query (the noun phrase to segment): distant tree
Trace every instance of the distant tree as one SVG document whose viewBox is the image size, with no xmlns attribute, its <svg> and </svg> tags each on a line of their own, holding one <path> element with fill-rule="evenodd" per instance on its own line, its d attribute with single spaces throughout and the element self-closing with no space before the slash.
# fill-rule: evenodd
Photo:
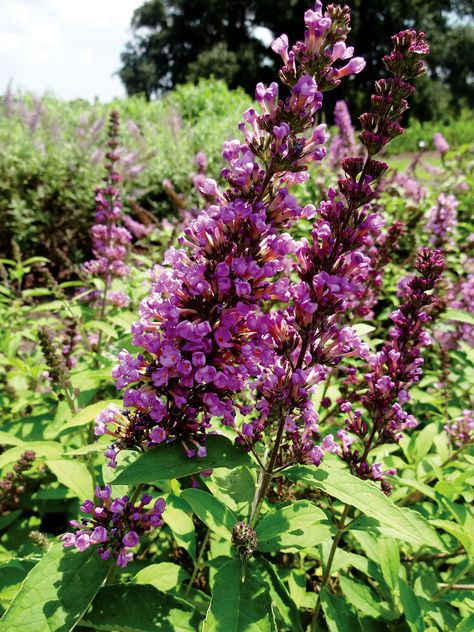
<svg viewBox="0 0 474 632">
<path fill-rule="evenodd" d="M 166 91 L 183 82 L 212 74 L 225 80 L 232 87 L 241 86 L 252 95 L 256 81 L 268 81 L 273 76 L 281 61 L 262 41 L 258 27 L 264 27 L 273 36 L 286 32 L 292 42 L 301 35 L 301 14 L 311 5 L 307 0 L 148 0 L 132 14 L 133 41 L 128 43 L 121 57 L 122 67 L 119 72 L 128 94 L 144 93 L 148 98 Z M 432 118 L 443 113 L 447 107 L 459 109 L 462 104 L 474 107 L 474 29 L 472 19 L 474 12 L 474 0 L 352 0 L 352 31 L 350 39 L 358 54 L 367 58 L 366 71 L 357 77 L 357 82 L 346 82 L 345 93 L 334 94 L 334 98 L 346 97 L 357 110 L 364 107 L 363 98 L 382 71 L 381 58 L 388 48 L 390 35 L 404 28 L 414 27 L 425 31 L 433 49 L 429 59 L 430 73 L 416 99 L 413 110 L 419 118 Z"/>
</svg>

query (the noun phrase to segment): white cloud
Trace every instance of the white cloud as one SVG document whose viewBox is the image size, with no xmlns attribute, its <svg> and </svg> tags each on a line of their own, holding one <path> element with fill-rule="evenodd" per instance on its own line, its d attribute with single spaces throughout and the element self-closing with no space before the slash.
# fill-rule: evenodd
<svg viewBox="0 0 474 632">
<path fill-rule="evenodd" d="M 104 101 L 125 94 L 119 78 L 112 75 L 120 68 L 120 54 L 131 35 L 129 25 L 134 10 L 141 5 L 143 0 L 36 0 L 0 0 L 0 92 L 4 90 L 9 80 L 13 80 L 14 87 L 39 93 L 51 91 L 64 98 L 70 99 L 79 97 L 91 99 L 97 96 Z"/>
</svg>

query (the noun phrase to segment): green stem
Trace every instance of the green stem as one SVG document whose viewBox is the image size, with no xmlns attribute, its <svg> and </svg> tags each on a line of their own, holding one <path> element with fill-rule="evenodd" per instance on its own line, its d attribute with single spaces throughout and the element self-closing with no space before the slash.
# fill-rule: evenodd
<svg viewBox="0 0 474 632">
<path fill-rule="evenodd" d="M 198 572 L 201 566 L 204 553 L 210 537 L 210 530 L 208 529 L 203 539 L 193 570 L 191 577 L 186 587 L 184 595 L 187 596 L 193 585 L 196 578 Z"/>
<path fill-rule="evenodd" d="M 321 608 L 321 602 L 320 598 L 321 592 L 325 587 L 330 577 L 331 568 L 339 542 L 345 529 L 345 522 L 349 513 L 351 506 L 347 504 L 344 507 L 341 517 L 337 526 L 336 534 L 333 540 L 326 565 L 323 574 L 311 623 L 311 632 L 316 632 L 317 630 L 319 616 Z"/>
<path fill-rule="evenodd" d="M 249 517 L 249 524 L 252 528 L 257 521 L 273 475 L 283 435 L 285 423 L 285 410 L 283 407 L 280 411 L 280 417 L 275 443 L 272 450 L 268 466 L 260 471 L 259 481 L 257 485 Z"/>
</svg>

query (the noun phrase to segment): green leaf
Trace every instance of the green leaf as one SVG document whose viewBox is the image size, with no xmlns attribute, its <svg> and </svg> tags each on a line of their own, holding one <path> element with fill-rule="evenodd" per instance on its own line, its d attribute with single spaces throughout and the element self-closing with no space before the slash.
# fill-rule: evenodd
<svg viewBox="0 0 474 632">
<path fill-rule="evenodd" d="M 432 547 L 440 550 L 444 549 L 443 543 L 436 532 L 424 518 L 414 510 L 398 507 L 371 481 L 364 481 L 352 475 L 345 470 L 331 467 L 331 461 L 328 465 L 324 463 L 317 467 L 307 466 L 295 466 L 286 470 L 286 476 L 291 480 L 317 487 L 332 496 L 343 502 L 355 507 L 366 515 L 376 519 L 380 523 L 389 527 L 393 536 L 410 543 Z"/>
<path fill-rule="evenodd" d="M 303 632 L 299 611 L 283 583 L 278 575 L 276 567 L 263 557 L 258 557 L 253 560 L 253 562 L 269 586 L 272 603 L 276 606 L 277 613 L 284 626 L 291 622 L 292 632 Z"/>
<path fill-rule="evenodd" d="M 474 628 L 474 613 L 472 613 L 466 618 L 458 624 L 455 630 L 455 632 L 471 632 Z"/>
<path fill-rule="evenodd" d="M 327 626 L 330 632 L 358 632 L 361 628 L 357 617 L 354 613 L 345 597 L 341 595 L 332 595 L 326 588 L 322 588 L 320 597 L 321 604 L 325 617 Z"/>
<path fill-rule="evenodd" d="M 218 435 L 209 435 L 206 440 L 207 456 L 202 458 L 188 458 L 180 442 L 174 442 L 170 444 L 160 444 L 141 455 L 114 480 L 114 484 L 121 484 L 132 485 L 142 483 L 155 483 L 161 480 L 168 480 L 198 473 L 204 470 L 212 469 L 216 467 L 224 467 L 230 469 L 239 465 L 251 465 L 250 457 L 241 449 L 224 436 Z"/>
<path fill-rule="evenodd" d="M 451 320 L 468 324 L 474 325 L 474 316 L 468 312 L 462 310 L 456 309 L 448 309 L 439 316 L 444 320 Z"/>
<path fill-rule="evenodd" d="M 89 328 L 93 329 L 97 329 L 114 339 L 118 337 L 118 335 L 116 331 L 112 325 L 108 323 L 101 321 L 93 320 L 89 321 L 83 325 L 84 329 Z"/>
<path fill-rule="evenodd" d="M 60 542 L 52 547 L 29 573 L 16 596 L 0 622 L 0 632 L 11 632 L 15 630 L 23 632 L 68 632 L 74 628 L 99 589 L 108 572 L 109 564 L 101 560 L 94 546 L 83 552 L 64 548 Z"/>
<path fill-rule="evenodd" d="M 166 592 L 178 587 L 180 583 L 184 581 L 188 577 L 188 573 L 179 565 L 166 562 L 156 564 L 151 564 L 137 573 L 134 577 L 134 581 L 138 584 L 147 584 L 151 585 L 157 589 Z"/>
<path fill-rule="evenodd" d="M 96 417 L 111 404 L 116 404 L 119 408 L 123 407 L 123 400 L 112 399 L 95 403 L 86 407 L 80 411 L 69 421 L 63 426 L 61 430 L 85 425 L 95 420 Z"/>
<path fill-rule="evenodd" d="M 193 511 L 204 524 L 212 531 L 224 538 L 228 538 L 238 518 L 235 514 L 216 498 L 204 490 L 191 488 L 182 491 L 181 496 L 189 505 Z"/>
<path fill-rule="evenodd" d="M 87 498 L 93 498 L 94 490 L 94 486 L 91 474 L 85 464 L 79 461 L 62 459 L 56 460 L 51 460 L 47 459 L 46 464 L 56 477 L 58 481 L 70 489 L 79 499 L 83 500 Z"/>
<path fill-rule="evenodd" d="M 117 584 L 103 587 L 95 598 L 91 608 L 83 618 L 82 622 L 97 632 L 196 632 L 199 628 L 199 617 L 196 611 L 183 601 L 174 597 L 168 593 L 163 593 L 149 585 Z"/>
<path fill-rule="evenodd" d="M 0 455 L 0 467 L 2 467 L 18 460 L 26 449 L 34 451 L 37 457 L 56 458 L 61 454 L 62 447 L 59 443 L 52 441 L 31 441 L 26 444 L 24 443 L 11 448 Z"/>
<path fill-rule="evenodd" d="M 277 632 L 268 588 L 264 582 L 256 580 L 251 573 L 249 564 L 244 582 L 242 579 L 242 566 L 240 560 L 230 560 L 221 566 L 215 576 L 213 591 L 210 607 L 203 625 L 202 632 Z"/>
<path fill-rule="evenodd" d="M 278 551 L 285 548 L 305 548 L 317 545 L 331 537 L 331 527 L 327 524 L 321 524 L 322 520 L 327 522 L 327 518 L 323 511 L 310 502 L 301 500 L 267 512 L 256 527 L 258 542 L 257 550 L 265 552 Z"/>
<path fill-rule="evenodd" d="M 379 538 L 377 542 L 377 548 L 379 553 L 378 558 L 382 572 L 383 578 L 392 591 L 397 591 L 399 584 L 398 578 L 400 567 L 400 557 L 398 544 L 395 540 L 387 538 Z"/>
<path fill-rule="evenodd" d="M 386 602 L 382 602 L 378 599 L 373 591 L 366 585 L 342 576 L 340 579 L 340 586 L 342 591 L 352 605 L 363 614 L 377 619 L 381 618 L 385 620 L 392 620 L 398 616 L 396 613 L 390 611 Z"/>
<path fill-rule="evenodd" d="M 8 432 L 0 431 L 0 444 L 5 445 L 9 445 L 13 446 L 24 445 L 24 450 L 29 449 L 23 440 Z"/>
<path fill-rule="evenodd" d="M 402 605 L 404 617 L 411 631 L 412 632 L 423 632 L 425 628 L 424 627 L 423 616 L 417 597 L 409 585 L 401 578 L 399 578 L 399 584 L 400 598 Z"/>
<path fill-rule="evenodd" d="M 211 492 L 216 497 L 229 507 L 232 510 L 242 514 L 247 514 L 253 499 L 255 488 L 255 480 L 249 467 L 241 466 L 231 470 L 227 469 L 218 468 L 213 471 L 212 476 L 205 479 L 206 486 Z"/>
<path fill-rule="evenodd" d="M 166 510 L 163 516 L 164 522 L 169 526 L 178 545 L 184 547 L 194 559 L 196 544 L 195 529 L 193 521 L 191 517 L 187 512 L 189 511 L 189 506 L 184 500 L 177 496 L 170 494 L 166 499 Z"/>
</svg>

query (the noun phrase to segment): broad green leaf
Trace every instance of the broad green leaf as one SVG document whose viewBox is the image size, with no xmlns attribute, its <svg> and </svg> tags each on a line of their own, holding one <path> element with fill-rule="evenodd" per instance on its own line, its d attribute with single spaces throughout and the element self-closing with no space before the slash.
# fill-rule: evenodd
<svg viewBox="0 0 474 632">
<path fill-rule="evenodd" d="M 287 477 L 291 480 L 317 487 L 332 496 L 345 503 L 352 505 L 366 515 L 376 519 L 383 525 L 387 525 L 395 537 L 413 544 L 429 546 L 443 551 L 443 544 L 436 532 L 420 514 L 413 510 L 396 506 L 373 482 L 360 480 L 345 470 L 331 467 L 331 463 L 322 464 L 318 467 L 305 466 L 301 465 L 292 467 L 285 472 Z"/>
<path fill-rule="evenodd" d="M 328 519 L 323 511 L 310 502 L 302 500 L 268 511 L 257 525 L 256 530 L 258 541 L 257 550 L 265 552 L 277 551 L 286 548 L 305 548 L 316 545 L 331 537 L 331 527 L 327 524 L 321 524 Z"/>
<path fill-rule="evenodd" d="M 373 591 L 366 585 L 348 578 L 343 575 L 340 579 L 340 584 L 341 590 L 351 604 L 359 611 L 363 614 L 377 619 L 392 620 L 397 618 L 397 614 L 391 611 L 386 602 L 382 602 L 378 599 Z"/>
<path fill-rule="evenodd" d="M 59 300 L 53 300 L 39 305 L 30 309 L 30 313 L 43 312 L 41 311 L 53 312 L 62 310 L 64 307 L 63 301 Z"/>
<path fill-rule="evenodd" d="M 359 632 L 361 629 L 358 619 L 345 597 L 341 595 L 332 595 L 326 588 L 322 588 L 320 596 L 322 609 L 325 617 L 327 626 L 330 632 Z"/>
<path fill-rule="evenodd" d="M 217 467 L 224 467 L 230 469 L 239 465 L 251 465 L 250 457 L 241 449 L 224 436 L 218 435 L 209 435 L 206 440 L 207 457 L 200 458 L 196 457 L 192 458 L 187 457 L 180 442 L 174 442 L 170 444 L 160 444 L 141 455 L 114 480 L 114 484 L 122 484 L 133 485 L 141 483 L 155 483 L 161 480 L 168 480 L 199 473 L 199 472 Z"/>
<path fill-rule="evenodd" d="M 451 320 L 467 324 L 474 325 L 474 316 L 468 312 L 462 310 L 456 309 L 448 309 L 439 316 L 444 320 Z"/>
<path fill-rule="evenodd" d="M 30 442 L 21 444 L 11 448 L 0 455 L 0 467 L 4 466 L 17 461 L 26 450 L 33 450 L 38 458 L 57 458 L 61 455 L 62 447 L 59 443 L 52 441 L 32 441 Z"/>
<path fill-rule="evenodd" d="M 228 539 L 233 527 L 239 518 L 219 500 L 207 492 L 199 489 L 190 488 L 182 491 L 181 496 L 190 506 L 193 511 L 204 524 L 212 531 L 224 538 Z"/>
<path fill-rule="evenodd" d="M 466 618 L 458 624 L 455 630 L 455 632 L 471 632 L 474 628 L 474 613 L 472 613 Z"/>
<path fill-rule="evenodd" d="M 303 632 L 299 611 L 283 583 L 278 575 L 276 567 L 263 557 L 258 557 L 253 562 L 269 586 L 271 599 L 276 608 L 275 614 L 282 622 L 284 626 L 291 622 L 292 632 Z"/>
<path fill-rule="evenodd" d="M 91 320 L 93 321 L 89 321 L 82 326 L 85 328 L 94 329 L 98 329 L 107 335 L 114 339 L 118 337 L 118 335 L 116 331 L 112 325 L 103 321 Z"/>
<path fill-rule="evenodd" d="M 24 450 L 29 449 L 23 440 L 8 432 L 0 431 L 0 444 L 6 446 L 10 445 L 11 446 L 15 446 L 24 445 Z"/>
<path fill-rule="evenodd" d="M 85 464 L 79 461 L 62 459 L 55 460 L 47 459 L 46 464 L 56 477 L 58 481 L 70 489 L 79 499 L 83 500 L 87 498 L 93 498 L 94 486 L 91 474 Z"/>
<path fill-rule="evenodd" d="M 249 564 L 244 581 L 242 581 L 242 565 L 240 560 L 230 560 L 220 567 L 215 577 L 212 597 L 210 607 L 203 625 L 202 632 L 276 632 L 276 627 L 272 610 L 272 606 L 268 588 L 264 582 L 256 580 L 251 573 Z"/>
<path fill-rule="evenodd" d="M 189 512 L 189 506 L 184 500 L 177 496 L 171 494 L 166 499 L 166 510 L 163 516 L 163 520 L 171 529 L 178 545 L 183 547 L 194 559 L 196 544 L 195 529 L 193 521 L 191 517 L 187 512 Z"/>
<path fill-rule="evenodd" d="M 83 552 L 64 548 L 61 543 L 56 543 L 29 573 L 16 596 L 0 621 L 0 632 L 11 632 L 15 630 L 23 632 L 68 632 L 73 629 L 95 596 L 107 574 L 110 565 L 101 559 L 94 546 Z"/>
<path fill-rule="evenodd" d="M 95 403 L 86 407 L 80 411 L 69 421 L 63 426 L 62 430 L 85 425 L 95 420 L 96 417 L 111 404 L 116 404 L 119 408 L 123 407 L 123 400 L 112 399 Z"/>
<path fill-rule="evenodd" d="M 424 627 L 423 616 L 417 597 L 409 585 L 401 578 L 399 578 L 399 589 L 403 612 L 407 624 L 412 632 L 423 632 L 425 628 Z"/>
<path fill-rule="evenodd" d="M 383 538 L 379 538 L 377 544 L 379 554 L 378 559 L 382 571 L 383 577 L 385 581 L 392 591 L 397 591 L 399 583 L 398 578 L 400 567 L 400 557 L 398 544 L 395 539 Z"/>
<path fill-rule="evenodd" d="M 117 584 L 103 587 L 97 595 L 90 610 L 84 616 L 82 622 L 97 632 L 196 632 L 199 628 L 200 618 L 196 611 L 183 601 L 174 597 L 168 593 L 162 593 L 151 585 Z"/>
<path fill-rule="evenodd" d="M 212 476 L 205 479 L 206 486 L 212 493 L 216 497 L 228 506 L 232 510 L 238 513 L 244 514 L 248 512 L 253 499 L 255 488 L 255 480 L 249 467 L 241 466 L 230 470 L 226 469 L 218 468 L 213 471 Z"/>
<path fill-rule="evenodd" d="M 138 584 L 147 584 L 151 585 L 157 589 L 165 592 L 176 588 L 188 577 L 188 573 L 180 566 L 176 564 L 165 562 L 155 564 L 151 564 L 137 573 L 134 577 L 134 581 Z"/>
<path fill-rule="evenodd" d="M 465 549 L 467 554 L 470 558 L 474 558 L 474 533 L 472 530 L 468 531 L 462 526 L 453 521 L 439 519 L 431 520 L 432 524 L 450 534 L 460 542 Z"/>
</svg>

